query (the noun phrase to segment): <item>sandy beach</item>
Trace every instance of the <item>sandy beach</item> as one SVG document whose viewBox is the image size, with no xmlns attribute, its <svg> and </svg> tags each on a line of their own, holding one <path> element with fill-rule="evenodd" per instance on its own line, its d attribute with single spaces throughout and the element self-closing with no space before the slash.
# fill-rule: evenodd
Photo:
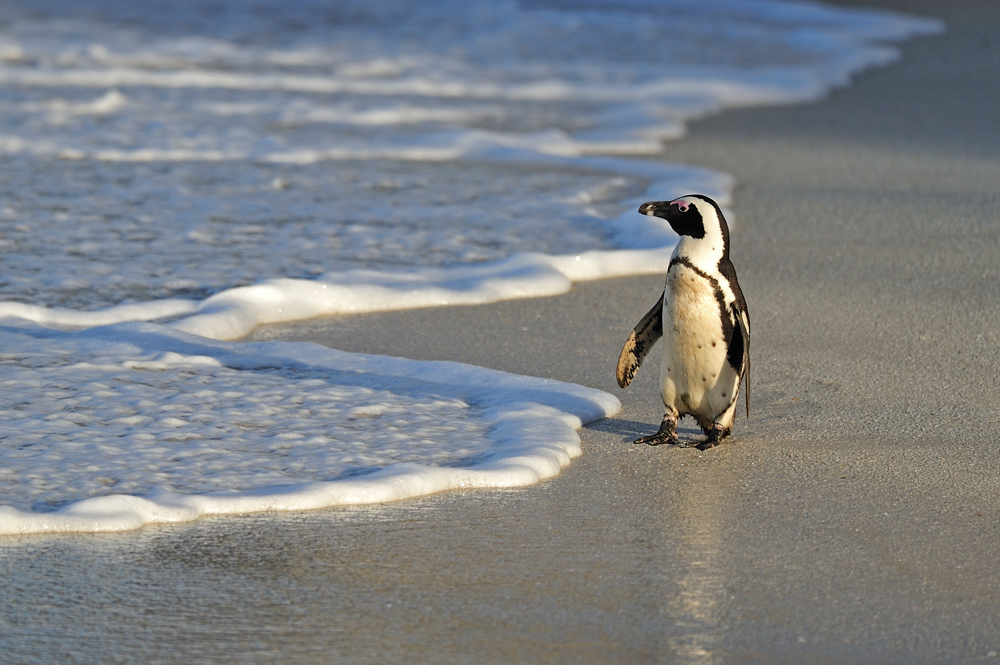
<svg viewBox="0 0 1000 665">
<path fill-rule="evenodd" d="M 859 2 L 946 20 L 948 32 L 903 43 L 901 62 L 866 73 L 819 104 L 731 111 L 694 124 L 687 139 L 666 143 L 665 159 L 727 171 L 735 176 L 732 252 L 753 322 L 751 418 L 738 418 L 732 438 L 712 451 L 631 445 L 633 438 L 656 430 L 661 414 L 655 361 L 647 364 L 626 392 L 614 383 L 615 362 L 627 333 L 658 297 L 663 277 L 637 277 L 578 284 L 563 297 L 315 320 L 258 329 L 250 340 L 306 340 L 349 351 L 460 361 L 510 372 L 565 380 L 608 391 L 622 399 L 622 413 L 581 431 L 584 454 L 553 480 L 521 490 L 448 493 L 396 504 L 305 513 L 215 519 L 112 536 L 21 537 L 0 540 L 0 630 L 5 662 L 288 663 L 494 662 L 499 663 L 965 663 L 1000 659 L 1000 579 L 994 562 L 1000 537 L 1000 390 L 1000 284 L 997 261 L 1000 250 L 1000 8 L 986 2 Z M 700 436 L 692 421 L 682 421 L 681 437 Z"/>
</svg>

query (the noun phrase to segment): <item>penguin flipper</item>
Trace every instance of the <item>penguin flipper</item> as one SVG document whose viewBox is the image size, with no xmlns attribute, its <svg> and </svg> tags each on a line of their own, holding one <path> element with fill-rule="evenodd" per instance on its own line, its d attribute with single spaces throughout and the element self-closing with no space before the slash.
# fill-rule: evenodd
<svg viewBox="0 0 1000 665">
<path fill-rule="evenodd" d="M 740 335 L 742 342 L 743 351 L 742 364 L 742 379 L 745 385 L 745 394 L 746 412 L 747 418 L 749 418 L 750 408 L 750 363 L 749 346 L 750 340 L 749 321 L 745 309 L 735 315 L 735 330 L 734 335 Z"/>
<path fill-rule="evenodd" d="M 663 331 L 662 322 L 663 294 L 653 307 L 637 324 L 626 341 L 618 360 L 616 376 L 620 387 L 625 388 L 630 384 L 643 360 L 653 345 L 662 337 Z"/>
</svg>

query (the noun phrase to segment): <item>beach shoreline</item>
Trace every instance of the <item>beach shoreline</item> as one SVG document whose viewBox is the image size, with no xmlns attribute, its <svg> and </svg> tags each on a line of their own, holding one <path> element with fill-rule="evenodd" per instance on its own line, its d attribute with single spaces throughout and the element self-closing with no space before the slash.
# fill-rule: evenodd
<svg viewBox="0 0 1000 665">
<path fill-rule="evenodd" d="M 687 138 L 665 144 L 664 159 L 727 171 L 737 178 L 732 255 L 751 311 L 753 372 L 751 418 L 738 418 L 732 437 L 712 451 L 631 445 L 632 438 L 654 431 L 661 417 L 656 363 L 648 362 L 625 392 L 614 383 L 615 361 L 628 332 L 660 294 L 663 278 L 655 275 L 577 283 L 567 295 L 491 304 L 340 317 L 258 328 L 248 339 L 310 341 L 349 351 L 462 362 L 602 389 L 622 399 L 622 413 L 581 430 L 583 454 L 552 480 L 518 490 L 450 492 L 399 503 L 302 513 L 247 515 L 103 536 L 72 535 L 0 539 L 7 585 L 0 593 L 8 626 L 40 625 L 8 645 L 9 654 L 53 661 L 118 643 L 122 662 L 330 662 L 919 663 L 990 661 L 1000 653 L 1000 580 L 992 564 L 1000 530 L 1000 456 L 993 447 L 1000 403 L 994 384 L 1000 362 L 998 288 L 1000 127 L 985 122 L 997 105 L 1000 9 L 973 2 L 943 3 L 867 2 L 948 21 L 948 33 L 903 43 L 901 62 L 864 73 L 822 102 L 802 106 L 735 110 L 697 122 Z M 692 422 L 682 421 L 681 437 L 699 436 Z M 77 589 L 82 604 L 62 600 L 67 587 Z"/>
</svg>

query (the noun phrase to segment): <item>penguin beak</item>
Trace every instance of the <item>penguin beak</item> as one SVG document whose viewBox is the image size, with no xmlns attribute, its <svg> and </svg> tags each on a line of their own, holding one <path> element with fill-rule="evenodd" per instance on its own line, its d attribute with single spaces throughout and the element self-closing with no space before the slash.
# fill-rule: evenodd
<svg viewBox="0 0 1000 665">
<path fill-rule="evenodd" d="M 652 202 L 648 202 L 641 205 L 638 210 L 639 214 L 667 219 L 667 215 L 671 212 L 671 202 L 665 201 L 656 201 Z"/>
</svg>

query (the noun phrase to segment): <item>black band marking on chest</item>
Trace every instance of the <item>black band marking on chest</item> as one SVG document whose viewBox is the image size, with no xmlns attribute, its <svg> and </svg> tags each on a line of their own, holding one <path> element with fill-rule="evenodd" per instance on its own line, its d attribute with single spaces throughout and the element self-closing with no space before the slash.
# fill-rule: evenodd
<svg viewBox="0 0 1000 665">
<path fill-rule="evenodd" d="M 668 267 L 668 274 L 675 265 L 681 265 L 690 270 L 708 282 L 712 287 L 714 296 L 717 302 L 724 339 L 727 345 L 727 361 L 737 374 L 742 372 L 744 357 L 744 347 L 742 333 L 736 334 L 735 318 L 736 313 L 727 307 L 724 294 L 718 280 L 693 264 L 687 257 L 673 257 Z"/>
</svg>

